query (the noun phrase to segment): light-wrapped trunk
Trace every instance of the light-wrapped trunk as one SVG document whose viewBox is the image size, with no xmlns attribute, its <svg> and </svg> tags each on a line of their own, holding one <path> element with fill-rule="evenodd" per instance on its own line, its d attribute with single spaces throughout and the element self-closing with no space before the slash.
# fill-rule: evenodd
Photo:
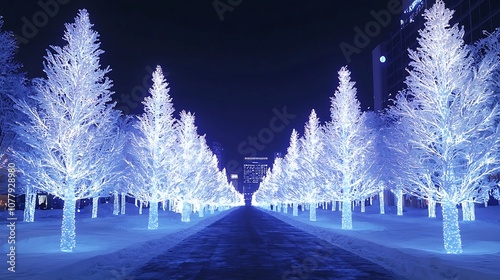
<svg viewBox="0 0 500 280">
<path fill-rule="evenodd" d="M 204 206 L 205 205 L 201 204 L 199 206 L 199 210 L 198 214 L 199 212 L 199 217 L 204 217 Z"/>
<path fill-rule="evenodd" d="M 330 210 L 335 211 L 336 211 L 336 207 L 337 203 L 336 201 L 332 201 L 332 209 Z"/>
<path fill-rule="evenodd" d="M 126 204 L 126 195 L 125 193 L 121 193 L 121 214 L 125 214 Z"/>
<path fill-rule="evenodd" d="M 62 223 L 61 230 L 60 250 L 64 252 L 72 252 L 76 245 L 76 232 L 75 213 L 76 197 L 71 199 L 66 199 L 64 202 Z"/>
<path fill-rule="evenodd" d="M 449 201 L 442 202 L 443 224 L 443 235 L 444 245 L 445 251 L 449 254 L 457 254 L 462 253 L 462 246 L 460 230 L 458 220 L 458 210 L 455 204 Z"/>
<path fill-rule="evenodd" d="M 92 218 L 97 218 L 98 209 L 99 197 L 93 197 L 92 200 Z"/>
<path fill-rule="evenodd" d="M 285 203 L 283 205 L 283 213 L 287 214 L 288 212 L 288 205 L 289 204 Z"/>
<path fill-rule="evenodd" d="M 113 215 L 118 215 L 119 213 L 120 208 L 119 205 L 119 196 L 117 191 L 114 191 L 113 194 L 113 204 L 114 202 L 113 209 Z"/>
<path fill-rule="evenodd" d="M 397 214 L 398 216 L 402 216 L 403 214 L 403 193 L 402 189 L 399 189 L 397 190 L 396 191 L 397 210 Z"/>
<path fill-rule="evenodd" d="M 475 219 L 475 211 L 474 203 L 472 202 L 463 202 L 461 203 L 462 207 L 462 213 L 463 221 L 474 221 Z"/>
<path fill-rule="evenodd" d="M 25 203 L 24 216 L 23 221 L 26 222 L 34 222 L 34 217 L 36 205 L 36 199 L 37 193 L 33 187 L 27 184 L 26 188 Z"/>
<path fill-rule="evenodd" d="M 292 215 L 294 216 L 298 216 L 298 203 L 292 203 L 293 210 L 292 213 L 293 211 Z"/>
<path fill-rule="evenodd" d="M 310 221 L 316 221 L 316 217 L 317 203 L 310 203 L 309 206 L 309 210 L 310 216 L 309 214 Z"/>
<path fill-rule="evenodd" d="M 363 200 L 359 203 L 361 203 L 361 212 L 364 213 L 366 212 L 365 203 L 367 201 Z"/>
<path fill-rule="evenodd" d="M 341 206 L 342 212 L 342 229 L 352 229 L 352 207 L 351 209 L 352 202 L 348 200 L 344 200 L 343 202 L 342 200 L 342 208 Z"/>
<path fill-rule="evenodd" d="M 379 193 L 379 200 L 380 214 L 385 214 L 385 205 L 384 196 L 384 192 L 382 189 Z"/>
<path fill-rule="evenodd" d="M 186 202 L 187 201 L 182 201 L 182 206 L 181 221 L 184 222 L 190 222 L 191 207 L 190 203 Z"/>
<path fill-rule="evenodd" d="M 155 202 L 150 202 L 149 208 L 148 225 L 148 229 L 150 230 L 154 230 L 158 229 L 158 201 L 153 201 Z"/>
<path fill-rule="evenodd" d="M 429 198 L 428 201 L 428 216 L 431 218 L 435 218 L 436 216 L 436 201 L 431 198 Z"/>
</svg>

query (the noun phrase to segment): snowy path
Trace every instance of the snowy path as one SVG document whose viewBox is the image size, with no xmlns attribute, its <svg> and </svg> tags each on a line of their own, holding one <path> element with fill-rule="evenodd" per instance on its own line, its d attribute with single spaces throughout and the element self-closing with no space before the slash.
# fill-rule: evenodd
<svg viewBox="0 0 500 280">
<path fill-rule="evenodd" d="M 391 273 L 383 268 L 349 252 L 327 243 L 316 237 L 287 224 L 253 207 L 240 207 L 219 220 L 154 258 L 145 265 L 132 273 L 134 279 L 306 279 L 396 279 Z"/>
</svg>

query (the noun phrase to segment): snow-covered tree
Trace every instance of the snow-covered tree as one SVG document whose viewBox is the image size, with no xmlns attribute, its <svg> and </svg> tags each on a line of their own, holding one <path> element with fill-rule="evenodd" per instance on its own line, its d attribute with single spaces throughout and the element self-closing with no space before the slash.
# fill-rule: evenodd
<svg viewBox="0 0 500 280">
<path fill-rule="evenodd" d="M 309 204 L 310 218 L 311 221 L 316 221 L 316 215 L 317 203 L 323 199 L 322 195 L 324 192 L 324 182 L 318 162 L 322 153 L 324 145 L 322 141 L 323 133 L 320 126 L 320 122 L 314 110 L 312 110 L 309 119 L 304 128 L 304 135 L 301 139 L 301 147 L 299 160 L 300 164 L 299 175 L 303 179 L 299 180 L 304 183 L 302 186 L 303 190 L 301 199 L 306 203 Z"/>
<path fill-rule="evenodd" d="M 409 74 L 406 80 L 407 88 L 396 104 L 398 108 L 395 112 L 406 128 L 406 135 L 412 150 L 412 155 L 427 171 L 417 178 L 409 177 L 414 187 L 409 191 L 422 198 L 433 197 L 442 205 L 444 245 L 446 253 L 462 253 L 462 244 L 458 220 L 457 204 L 465 202 L 478 202 L 484 199 L 483 193 L 488 192 L 490 187 L 487 182 L 487 176 L 497 171 L 499 159 L 498 149 L 499 145 L 497 118 L 499 113 L 497 106 L 493 104 L 494 96 L 491 86 L 492 72 L 498 63 L 498 56 L 494 59 L 485 59 L 476 67 L 463 40 L 464 30 L 450 24 L 453 12 L 446 8 L 443 1 L 439 1 L 423 14 L 426 20 L 424 28 L 419 31 L 418 46 L 416 50 L 408 50 L 411 60 Z"/>
<path fill-rule="evenodd" d="M 2 30 L 4 21 L 0 15 L 0 157 L 2 158 L 7 157 L 9 146 L 12 150 L 11 142 L 14 138 L 15 134 L 11 127 L 15 122 L 20 114 L 15 110 L 12 98 L 22 98 L 26 94 L 27 90 L 24 74 L 20 72 L 21 68 L 21 64 L 15 61 L 14 56 L 15 55 L 16 43 L 13 33 Z M 0 168 L 5 168 L 2 164 L 3 161 L 0 161 Z"/>
<path fill-rule="evenodd" d="M 254 194 L 255 198 L 255 202 L 263 206 L 268 206 L 273 205 L 274 209 L 279 205 L 283 203 L 285 187 L 283 177 L 283 159 L 279 157 L 275 159 L 271 169 L 270 167 L 266 173 L 266 176 L 263 178 L 258 190 Z"/>
<path fill-rule="evenodd" d="M 370 175 L 372 166 L 375 161 L 372 155 L 373 151 L 374 132 L 365 124 L 366 116 L 361 112 L 359 102 L 356 97 L 356 92 L 355 83 L 350 80 L 350 72 L 346 67 L 342 67 L 339 72 L 339 85 L 334 95 L 331 99 L 331 121 L 326 124 L 325 133 L 325 137 L 328 141 L 325 156 L 328 168 L 337 172 L 340 188 L 339 192 L 342 203 L 342 229 L 352 229 L 352 210 L 351 205 L 354 200 L 359 200 L 364 201 L 369 196 L 378 193 L 376 182 L 379 180 Z"/>
<path fill-rule="evenodd" d="M 298 190 L 299 186 L 299 181 L 300 177 L 298 176 L 299 164 L 299 157 L 300 145 L 298 132 L 294 129 L 291 134 L 289 147 L 287 149 L 287 153 L 284 158 L 283 171 L 284 181 L 282 185 L 284 194 L 284 203 L 292 203 L 292 209 L 293 207 L 292 216 L 298 216 L 298 205 L 301 195 L 299 194 L 300 190 Z"/>
<path fill-rule="evenodd" d="M 197 128 L 195 124 L 195 118 L 194 114 L 183 111 L 180 113 L 180 117 L 177 127 L 177 135 L 179 148 L 177 157 L 180 162 L 176 177 L 179 178 L 179 189 L 176 195 L 180 204 L 181 220 L 184 222 L 190 222 L 191 205 L 200 203 L 199 197 L 207 190 L 204 183 L 208 178 L 205 176 L 211 176 L 214 181 L 216 174 L 209 174 L 205 172 L 211 158 L 214 156 L 208 148 L 205 143 L 204 137 L 200 137 L 197 133 Z"/>
<path fill-rule="evenodd" d="M 125 147 L 128 140 L 127 137 L 130 117 L 121 116 L 117 121 L 115 125 L 111 129 L 112 134 L 108 141 L 102 145 L 99 154 L 103 162 L 103 166 L 93 177 L 89 178 L 89 184 L 94 185 L 93 189 L 99 189 L 100 191 L 93 194 L 92 199 L 92 218 L 97 218 L 98 204 L 99 197 L 110 195 L 108 194 L 116 189 L 112 187 L 125 182 L 124 177 L 129 176 L 125 159 Z"/>
<path fill-rule="evenodd" d="M 100 69 L 99 57 L 103 52 L 99 47 L 98 34 L 93 30 L 86 10 L 80 10 L 73 24 L 66 24 L 66 30 L 63 38 L 68 44 L 62 47 L 53 46 L 45 58 L 44 71 L 48 78 L 37 83 L 38 92 L 32 98 L 38 103 L 35 108 L 22 100 L 17 101 L 19 109 L 28 117 L 30 121 L 20 123 L 16 131 L 31 150 L 18 156 L 30 164 L 39 164 L 36 175 L 39 183 L 37 187 L 64 200 L 61 242 L 61 251 L 71 251 L 76 247 L 75 230 L 75 204 L 77 199 L 89 198 L 101 190 L 102 184 L 90 184 L 91 178 L 98 176 L 109 162 L 101 156 L 103 149 L 113 137 L 113 127 L 119 115 L 111 102 L 111 81 L 106 76 L 110 68 Z"/>
<path fill-rule="evenodd" d="M 133 183 L 134 188 L 142 189 L 132 191 L 135 197 L 142 201 L 149 203 L 149 208 L 148 229 L 158 229 L 158 206 L 159 202 L 168 200 L 171 196 L 174 170 L 177 161 L 175 157 L 176 141 L 175 118 L 173 117 L 174 109 L 172 101 L 169 92 L 168 84 L 165 79 L 160 66 L 158 66 L 152 76 L 153 85 L 149 91 L 151 96 L 146 97 L 143 103 L 145 112 L 140 116 L 135 124 L 136 133 L 132 133 L 132 150 L 133 159 L 128 163 L 132 165 L 136 179 Z"/>
</svg>

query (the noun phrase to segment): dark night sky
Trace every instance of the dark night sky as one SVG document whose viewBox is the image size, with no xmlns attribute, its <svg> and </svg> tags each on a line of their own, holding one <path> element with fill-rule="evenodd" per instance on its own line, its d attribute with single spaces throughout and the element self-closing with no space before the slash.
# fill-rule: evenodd
<svg viewBox="0 0 500 280">
<path fill-rule="evenodd" d="M 297 115 L 280 132 L 276 132 L 258 155 L 271 156 L 274 151 L 285 152 L 292 128 L 296 128 L 301 133 L 311 109 L 315 109 L 322 122 L 329 119 L 329 100 L 338 84 L 337 71 L 344 65 L 348 64 L 358 88 L 358 96 L 364 109 L 373 106 L 371 62 L 371 51 L 391 27 L 384 27 L 370 39 L 370 44 L 351 56 L 352 61 L 348 63 L 339 46 L 342 42 L 354 45 L 355 27 L 363 28 L 374 19 L 370 12 L 385 9 L 389 2 L 398 0 L 364 1 L 357 0 L 341 1 L 324 0 L 312 1 L 283 1 L 218 0 L 222 3 L 241 3 L 223 14 L 225 20 L 221 21 L 213 5 L 214 1 L 97 1 L 59 0 L 58 11 L 48 15 L 36 1 L 9 1 L 0 2 L 0 13 L 4 18 L 4 28 L 24 37 L 33 36 L 20 44 L 17 59 L 22 62 L 29 77 L 43 76 L 42 67 L 43 56 L 49 45 L 61 45 L 65 22 L 72 22 L 79 9 L 86 8 L 96 31 L 101 35 L 101 47 L 105 52 L 101 58 L 102 65 L 112 67 L 109 77 L 114 81 L 114 97 L 120 107 L 131 113 L 142 113 L 138 100 L 142 100 L 143 80 L 151 78 L 147 69 L 154 69 L 159 63 L 167 75 L 176 112 L 183 110 L 195 112 L 200 134 L 207 134 L 207 140 L 221 142 L 226 152 L 226 162 L 233 160 L 241 161 L 243 157 L 250 155 L 248 146 L 244 146 L 245 153 L 238 152 L 238 145 L 267 128 L 274 116 L 273 108 L 282 111 L 285 105 L 289 114 Z M 31 23 L 38 19 L 38 30 L 29 34 L 23 31 L 23 17 Z M 391 24 L 397 25 L 399 18 L 393 14 Z M 57 3 L 56 0 L 42 0 L 41 2 Z"/>
</svg>

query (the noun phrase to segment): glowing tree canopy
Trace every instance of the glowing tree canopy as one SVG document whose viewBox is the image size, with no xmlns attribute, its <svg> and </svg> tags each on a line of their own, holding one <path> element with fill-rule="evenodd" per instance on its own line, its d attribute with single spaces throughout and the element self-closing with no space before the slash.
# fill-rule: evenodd
<svg viewBox="0 0 500 280">
<path fill-rule="evenodd" d="M 10 146 L 14 136 L 11 126 L 18 118 L 19 113 L 15 111 L 12 97 L 19 98 L 26 92 L 24 75 L 20 73 L 21 65 L 14 60 L 14 56 L 16 47 L 16 43 L 13 35 L 9 32 L 1 30 L 3 26 L 3 20 L 0 16 L 0 113 L 0 156 L 5 155 Z"/>
<path fill-rule="evenodd" d="M 373 151 L 374 132 L 365 124 L 366 116 L 361 112 L 359 103 L 356 97 L 356 92 L 355 83 L 350 80 L 350 73 L 345 66 L 339 70 L 339 85 L 334 95 L 331 99 L 331 121 L 326 124 L 325 130 L 326 154 L 325 152 L 326 164 L 326 168 L 335 171 L 338 179 L 339 189 L 336 190 L 342 202 L 342 229 L 352 229 L 352 210 L 351 205 L 354 200 L 359 200 L 364 201 L 368 196 L 378 192 L 376 184 L 378 180 L 370 174 L 372 166 L 375 161 Z"/>
<path fill-rule="evenodd" d="M 176 120 L 173 116 L 174 110 L 173 104 L 169 92 L 168 84 L 165 79 L 160 66 L 158 66 L 152 76 L 153 85 L 149 91 L 151 96 L 146 97 L 143 103 L 145 112 L 140 116 L 135 124 L 135 133 L 131 133 L 133 160 L 128 162 L 132 164 L 136 178 L 134 187 L 143 189 L 132 191 L 139 200 L 150 203 L 149 211 L 148 229 L 158 229 L 158 203 L 171 198 L 172 189 L 176 182 L 174 178 L 170 175 L 174 174 L 174 169 L 178 164 L 175 155 L 177 137 L 174 125 Z"/>
<path fill-rule="evenodd" d="M 462 246 L 458 220 L 457 204 L 467 202 L 476 202 L 484 199 L 483 193 L 487 193 L 490 187 L 487 181 L 487 176 L 497 171 L 499 158 L 498 148 L 499 144 L 497 119 L 498 115 L 498 107 L 493 104 L 494 93 L 491 88 L 492 73 L 498 65 L 498 55 L 486 57 L 476 66 L 473 61 L 468 48 L 463 41 L 464 30 L 449 25 L 453 12 L 447 9 L 442 1 L 437 1 L 435 5 L 424 13 L 426 21 L 424 29 L 420 31 L 419 48 L 408 51 L 411 59 L 409 74 L 406 80 L 407 91 L 403 92 L 396 103 L 397 109 L 392 111 L 401 123 L 412 151 L 411 156 L 428 172 L 416 178 L 408 177 L 414 187 L 409 191 L 422 198 L 433 197 L 442 204 L 444 245 L 446 253 L 462 253 Z"/>
<path fill-rule="evenodd" d="M 53 53 L 48 50 L 44 67 L 47 79 L 38 81 L 37 86 L 38 92 L 32 97 L 37 103 L 36 107 L 31 106 L 25 101 L 18 101 L 19 108 L 30 120 L 22 123 L 17 131 L 21 138 L 31 149 L 19 157 L 28 162 L 40 164 L 37 172 L 39 188 L 64 200 L 61 243 L 61 251 L 71 251 L 76 247 L 75 234 L 75 201 L 79 199 L 91 197 L 102 189 L 102 184 L 89 183 L 89 179 L 100 175 L 108 162 L 101 156 L 103 152 L 113 140 L 115 124 L 119 115 L 111 103 L 111 82 L 106 76 L 110 68 L 100 69 L 99 56 L 104 52 L 99 49 L 98 34 L 93 30 L 86 10 L 81 9 L 73 24 L 67 24 L 63 39 L 68 43 L 63 47 L 52 47 Z"/>
<path fill-rule="evenodd" d="M 323 147 L 324 145 L 322 141 L 323 133 L 321 129 L 319 120 L 314 110 L 312 110 L 309 119 L 304 128 L 304 136 L 300 140 L 301 149 L 299 152 L 299 164 L 300 168 L 298 171 L 301 177 L 300 182 L 304 182 L 302 186 L 304 190 L 300 195 L 304 195 L 300 199 L 304 202 L 310 205 L 310 221 L 316 221 L 316 213 L 317 203 L 322 200 L 322 195 L 324 192 L 324 186 L 319 165 L 318 162 L 323 151 Z"/>
</svg>

